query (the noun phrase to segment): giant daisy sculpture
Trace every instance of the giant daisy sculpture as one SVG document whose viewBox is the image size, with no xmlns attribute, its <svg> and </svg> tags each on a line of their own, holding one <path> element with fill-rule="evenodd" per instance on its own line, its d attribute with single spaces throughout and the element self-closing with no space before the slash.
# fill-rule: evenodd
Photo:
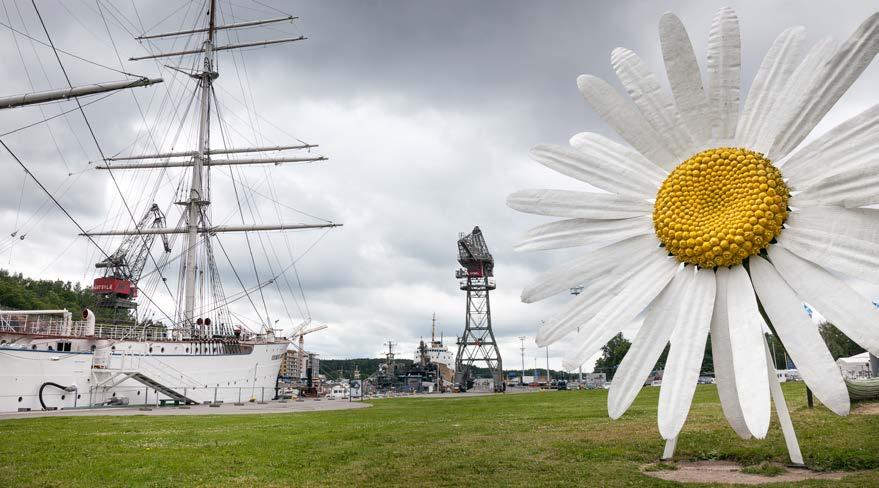
<svg viewBox="0 0 879 488">
<path fill-rule="evenodd" d="M 614 376 L 608 399 L 609 417 L 618 419 L 631 405 L 666 345 L 671 344 L 659 395 L 658 428 L 664 439 L 676 440 L 688 414 L 710 332 L 717 386 L 724 414 L 737 434 L 744 438 L 765 438 L 770 423 L 771 389 L 778 386 L 763 336 L 765 316 L 816 397 L 836 414 L 847 415 L 850 407 L 846 386 L 816 326 L 804 312 L 802 302 L 807 302 L 859 345 L 879 356 L 879 310 L 837 276 L 841 274 L 879 283 L 879 210 L 862 207 L 879 202 L 879 104 L 872 107 L 801 147 L 801 143 L 879 52 L 879 13 L 872 15 L 841 45 L 828 38 L 808 47 L 802 26 L 789 28 L 777 37 L 762 62 L 740 112 L 740 35 L 736 13 L 725 7 L 716 14 L 709 31 L 706 85 L 683 23 L 673 13 L 662 16 L 659 25 L 661 47 L 671 93 L 667 93 L 641 59 L 629 49 L 614 49 L 610 62 L 632 101 L 627 101 L 606 82 L 592 75 L 581 75 L 576 82 L 587 102 L 629 145 L 621 144 L 589 131 L 574 135 L 567 146 L 537 145 L 530 153 L 537 162 L 606 192 L 526 190 L 508 196 L 508 206 L 523 212 L 565 218 L 530 229 L 516 248 L 520 251 L 580 247 L 583 256 L 545 273 L 521 294 L 523 302 L 534 302 L 583 284 L 585 289 L 537 332 L 537 345 L 546 346 L 573 334 L 573 349 L 563 362 L 565 369 L 577 369 L 615 335 L 645 316 L 631 347 Z"/>
</svg>

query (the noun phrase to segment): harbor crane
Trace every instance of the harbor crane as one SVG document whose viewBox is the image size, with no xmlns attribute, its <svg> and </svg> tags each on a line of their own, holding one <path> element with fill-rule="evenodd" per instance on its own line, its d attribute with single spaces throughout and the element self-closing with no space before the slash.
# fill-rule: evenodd
<svg viewBox="0 0 879 488">
<path fill-rule="evenodd" d="M 294 341 L 298 339 L 298 345 L 294 344 L 298 351 L 300 367 L 300 380 L 307 380 L 309 389 L 311 386 L 311 379 L 308 373 L 308 355 L 304 348 L 304 336 L 311 333 L 329 328 L 327 324 L 312 324 L 310 317 L 292 330 L 289 340 Z"/>
<path fill-rule="evenodd" d="M 166 254 L 172 251 L 167 235 L 143 232 L 130 235 L 125 238 L 115 252 L 105 259 L 95 264 L 96 268 L 105 270 L 103 276 L 94 279 L 92 291 L 98 297 L 97 307 L 112 311 L 113 323 L 125 322 L 131 319 L 130 311 L 137 307 L 137 285 L 150 254 L 150 250 L 157 235 L 160 235 L 163 245 L 163 249 Z M 156 229 L 165 227 L 165 216 L 157 204 L 154 203 L 137 224 L 137 231 L 144 231 L 148 229 Z"/>
<path fill-rule="evenodd" d="M 465 235 L 461 233 L 457 242 L 458 252 L 458 261 L 462 268 L 456 271 L 456 276 L 460 281 L 460 289 L 467 292 L 466 304 L 465 327 L 463 335 L 458 339 L 458 350 L 456 355 L 454 384 L 460 392 L 471 388 L 474 363 L 484 363 L 493 380 L 493 388 L 495 392 L 505 391 L 501 356 L 492 329 L 490 309 L 489 291 L 497 288 L 493 276 L 494 260 L 489 251 L 481 230 L 477 225 L 470 234 Z"/>
<path fill-rule="evenodd" d="M 321 324 L 311 325 L 311 320 L 309 319 L 298 326 L 294 329 L 290 337 L 291 340 L 298 339 L 298 348 L 300 351 L 304 351 L 304 336 L 308 334 L 322 330 L 327 329 L 329 325 Z"/>
</svg>

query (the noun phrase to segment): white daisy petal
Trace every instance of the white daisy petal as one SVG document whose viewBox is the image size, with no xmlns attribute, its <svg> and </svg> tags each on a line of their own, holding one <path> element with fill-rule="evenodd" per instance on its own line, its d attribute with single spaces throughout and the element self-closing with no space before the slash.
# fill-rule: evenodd
<svg viewBox="0 0 879 488">
<path fill-rule="evenodd" d="M 559 217 L 599 219 L 618 219 L 635 217 L 651 213 L 653 208 L 651 204 L 643 199 L 637 199 L 614 194 L 560 190 L 531 189 L 515 192 L 507 197 L 507 205 L 516 210 L 527 213 Z"/>
<path fill-rule="evenodd" d="M 663 143 L 662 136 L 656 132 L 636 109 L 607 83 L 599 78 L 589 75 L 581 75 L 577 80 L 579 90 L 596 113 L 624 139 L 648 159 L 663 168 L 669 168 L 677 163 L 677 158 Z"/>
<path fill-rule="evenodd" d="M 611 220 L 569 219 L 540 225 L 528 230 L 521 240 L 513 248 L 518 251 L 528 251 L 554 249 L 583 246 L 585 251 L 597 248 L 635 236 L 655 233 L 650 215 L 629 219 Z"/>
<path fill-rule="evenodd" d="M 713 20 L 708 39 L 708 101 L 713 121 L 713 139 L 719 144 L 729 144 L 734 138 L 738 119 L 741 78 L 741 44 L 738 20 L 734 11 L 727 6 L 719 10 Z"/>
<path fill-rule="evenodd" d="M 864 160 L 859 168 L 835 174 L 813 182 L 789 200 L 789 206 L 803 208 L 810 206 L 825 206 L 840 205 L 845 207 L 852 208 L 879 203 L 879 161 L 875 160 L 871 161 Z"/>
<path fill-rule="evenodd" d="M 774 115 L 767 131 L 759 135 L 754 149 L 765 154 L 772 160 L 780 160 L 784 154 L 777 155 L 771 151 L 774 140 L 780 131 L 788 125 L 787 121 L 794 117 L 794 109 L 801 103 L 803 98 L 811 96 L 809 89 L 813 81 L 823 66 L 836 52 L 837 44 L 832 37 L 828 37 L 818 41 L 808 52 L 803 60 L 791 75 L 783 90 L 781 97 L 774 105 L 773 111 Z"/>
<path fill-rule="evenodd" d="M 849 209 L 833 206 L 825 207 L 806 207 L 790 213 L 786 223 L 787 227 L 778 238 L 778 244 L 803 258 L 816 263 L 823 267 L 851 275 L 870 282 L 879 282 L 879 254 L 875 250 L 879 245 L 879 209 Z"/>
<path fill-rule="evenodd" d="M 598 276 L 586 284 L 583 291 L 566 305 L 560 312 L 538 329 L 535 340 L 536 344 L 541 348 L 555 342 L 581 327 L 603 309 L 607 302 L 620 293 L 628 284 L 630 279 L 641 271 L 642 267 L 648 266 L 649 263 L 659 261 L 658 265 L 667 260 L 668 256 L 661 247 L 655 247 L 652 253 L 648 253 L 637 266 L 628 265 L 627 261 L 620 262 L 613 270 Z"/>
<path fill-rule="evenodd" d="M 802 103 L 802 99 L 811 95 L 809 88 L 819 76 L 824 65 L 836 52 L 838 45 L 832 37 L 825 37 L 813 45 L 803 60 L 795 70 L 786 83 L 779 99 L 774 105 L 773 116 L 767 131 L 759 134 L 754 149 L 763 153 L 773 161 L 782 159 L 785 154 L 777 154 L 770 152 L 776 137 L 794 116 L 795 107 Z"/>
<path fill-rule="evenodd" d="M 714 310 L 712 315 L 710 337 L 712 348 L 712 357 L 717 389 L 723 412 L 734 431 L 743 439 L 748 439 L 752 436 L 745 422 L 738 396 L 733 368 L 729 326 L 729 318 L 727 310 L 727 293 L 729 269 L 724 267 L 716 269 L 716 294 Z"/>
<path fill-rule="evenodd" d="M 709 115 L 708 100 L 705 94 L 700 70 L 693 47 L 683 24 L 675 14 L 665 13 L 660 20 L 660 37 L 662 52 L 668 79 L 675 103 L 691 134 L 695 143 L 689 152 L 694 153 L 704 148 L 711 140 L 711 119 Z"/>
<path fill-rule="evenodd" d="M 583 325 L 576 337 L 577 347 L 563 359 L 563 368 L 571 370 L 581 365 L 627 325 L 631 323 L 664 288 L 678 270 L 678 262 L 672 258 L 666 257 L 662 259 L 653 259 L 647 263 L 628 279 L 628 283 L 619 293 L 606 302 L 605 306 L 591 319 Z"/>
<path fill-rule="evenodd" d="M 735 139 L 737 144 L 745 147 L 754 148 L 762 134 L 770 128 L 774 112 L 773 108 L 781 96 L 789 78 L 802 60 L 802 46 L 805 35 L 804 27 L 791 27 L 782 32 L 776 39 L 764 58 L 750 87 L 743 110 L 739 119 Z"/>
<path fill-rule="evenodd" d="M 631 267 L 619 267 L 612 271 L 602 275 L 585 285 L 584 290 L 564 307 L 561 312 L 549 320 L 538 329 L 535 340 L 536 344 L 541 347 L 553 344 L 586 323 L 598 313 L 610 299 L 620 292 L 639 268 Z M 657 252 L 655 256 L 648 259 L 663 258 L 667 257 L 662 253 Z"/>
<path fill-rule="evenodd" d="M 675 318 L 676 325 L 670 341 L 671 345 L 663 375 L 658 408 L 658 422 L 660 434 L 666 439 L 675 438 L 683 426 L 688 414 L 700 372 L 715 299 L 715 278 L 713 270 L 699 270 L 692 279 L 688 291 L 683 300 L 682 314 Z"/>
<path fill-rule="evenodd" d="M 819 207 L 806 207 L 790 212 L 786 222 L 786 226 L 793 229 L 824 232 L 849 238 L 868 241 L 879 245 L 879 209 L 871 209 L 865 208 L 849 209 L 833 206 L 821 206 Z M 784 231 L 780 236 L 784 237 Z"/>
<path fill-rule="evenodd" d="M 832 323 L 856 343 L 875 355 L 879 355 L 879 310 L 849 286 L 812 262 L 799 257 L 779 246 L 770 246 L 768 254 L 773 266 L 800 297 L 820 312 L 822 316 Z"/>
<path fill-rule="evenodd" d="M 768 430 L 770 419 L 770 394 L 767 373 L 767 366 L 763 343 L 764 339 L 762 329 L 763 321 L 759 313 L 754 291 L 747 273 L 743 266 L 735 266 L 730 269 L 727 279 L 727 289 L 730 348 L 736 388 L 744 419 L 748 429 L 755 438 L 761 439 L 765 437 Z"/>
<path fill-rule="evenodd" d="M 803 258 L 818 264 L 822 267 L 843 273 L 870 282 L 879 283 L 879 253 L 877 253 L 877 243 L 855 239 L 834 233 L 791 228 L 785 229 L 777 241 L 779 245 Z"/>
<path fill-rule="evenodd" d="M 598 136 L 596 137 L 582 137 L 584 143 L 575 148 L 563 146 L 542 144 L 532 148 L 531 155 L 534 160 L 561 173 L 592 185 L 603 190 L 634 198 L 654 198 L 664 176 L 658 177 L 656 172 L 661 170 L 650 163 L 641 156 L 633 157 L 637 153 L 621 145 Z M 655 171 L 651 172 L 648 165 L 654 166 Z"/>
<path fill-rule="evenodd" d="M 863 164 L 874 160 L 879 152 L 879 104 L 878 104 L 840 124 L 822 136 L 792 154 L 780 162 L 784 176 L 789 181 L 789 186 L 795 189 L 805 188 L 815 182 L 832 175 L 860 169 Z"/>
<path fill-rule="evenodd" d="M 752 256 L 749 261 L 750 276 L 755 290 L 765 311 L 784 346 L 806 383 L 819 400 L 838 415 L 848 415 L 850 407 L 849 395 L 841 374 L 816 326 L 804 312 L 798 313 L 793 311 L 801 310 L 802 302 L 768 261 L 758 256 Z"/>
<path fill-rule="evenodd" d="M 656 190 L 652 190 L 652 184 L 658 188 L 667 176 L 668 172 L 658 166 L 632 147 L 617 143 L 599 134 L 588 132 L 581 132 L 571 137 L 568 142 L 572 147 L 586 154 L 591 158 L 609 162 L 623 170 L 628 177 L 639 177 L 648 179 L 651 183 L 651 193 L 646 196 L 653 199 Z"/>
<path fill-rule="evenodd" d="M 635 53 L 625 48 L 615 48 L 611 56 L 611 63 L 620 80 L 635 104 L 650 124 L 663 139 L 665 145 L 680 161 L 690 156 L 693 145 L 693 139 L 683 122 L 673 101 L 662 88 L 655 76 Z"/>
<path fill-rule="evenodd" d="M 809 87 L 807 96 L 803 97 L 798 105 L 792 108 L 792 116 L 782 128 L 769 151 L 769 155 L 779 158 L 787 154 L 805 138 L 849 87 L 860 75 L 879 51 L 879 13 L 875 13 L 859 26 L 853 34 L 821 69 Z"/>
<path fill-rule="evenodd" d="M 523 290 L 521 300 L 526 303 L 531 303 L 570 289 L 571 287 L 591 282 L 624 263 L 639 262 L 656 253 L 659 248 L 659 241 L 653 235 L 645 235 L 631 238 L 611 246 L 607 246 L 588 253 L 577 259 L 563 264 L 539 276 L 532 285 Z"/>
<path fill-rule="evenodd" d="M 665 347 L 668 343 L 679 317 L 683 314 L 683 309 L 689 306 L 685 301 L 688 296 L 692 295 L 694 278 L 693 272 L 683 272 L 676 275 L 650 306 L 641 327 L 616 372 L 608 396 L 608 413 L 613 420 L 622 416 L 637 396 Z"/>
</svg>

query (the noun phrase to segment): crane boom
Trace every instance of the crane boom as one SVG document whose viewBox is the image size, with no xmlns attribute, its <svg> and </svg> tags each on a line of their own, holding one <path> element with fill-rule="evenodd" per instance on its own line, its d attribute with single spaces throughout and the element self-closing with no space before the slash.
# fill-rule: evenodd
<svg viewBox="0 0 879 488">
<path fill-rule="evenodd" d="M 114 321 L 121 320 L 128 320 L 127 311 L 136 308 L 137 285 L 147 260 L 150 255 L 150 250 L 157 234 L 147 233 L 138 233 L 125 238 L 115 252 L 105 259 L 95 264 L 96 268 L 105 270 L 104 277 L 95 278 L 92 289 L 93 293 L 101 297 L 98 302 L 98 308 L 113 309 Z M 166 224 L 165 217 L 158 205 L 154 203 L 137 224 L 136 229 L 140 231 L 149 229 L 164 228 Z M 164 253 L 170 253 L 171 249 L 167 235 L 161 235 Z M 118 312 L 121 308 L 125 312 L 122 317 L 118 317 Z"/>
</svg>

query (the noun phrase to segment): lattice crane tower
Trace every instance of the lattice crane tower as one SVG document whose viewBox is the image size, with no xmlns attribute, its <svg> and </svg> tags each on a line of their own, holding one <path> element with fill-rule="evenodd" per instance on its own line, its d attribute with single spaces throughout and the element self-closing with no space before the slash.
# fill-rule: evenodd
<svg viewBox="0 0 879 488">
<path fill-rule="evenodd" d="M 459 235 L 458 243 L 458 261 L 463 268 L 456 271 L 456 277 L 460 280 L 460 289 L 467 292 L 465 324 L 464 334 L 458 339 L 458 349 L 455 365 L 455 385 L 463 392 L 471 387 L 474 363 L 482 363 L 492 376 L 495 392 L 504 391 L 502 361 L 491 326 L 491 321 L 489 291 L 496 288 L 493 273 L 494 262 L 481 231 L 477 225 L 469 235 Z"/>
</svg>

